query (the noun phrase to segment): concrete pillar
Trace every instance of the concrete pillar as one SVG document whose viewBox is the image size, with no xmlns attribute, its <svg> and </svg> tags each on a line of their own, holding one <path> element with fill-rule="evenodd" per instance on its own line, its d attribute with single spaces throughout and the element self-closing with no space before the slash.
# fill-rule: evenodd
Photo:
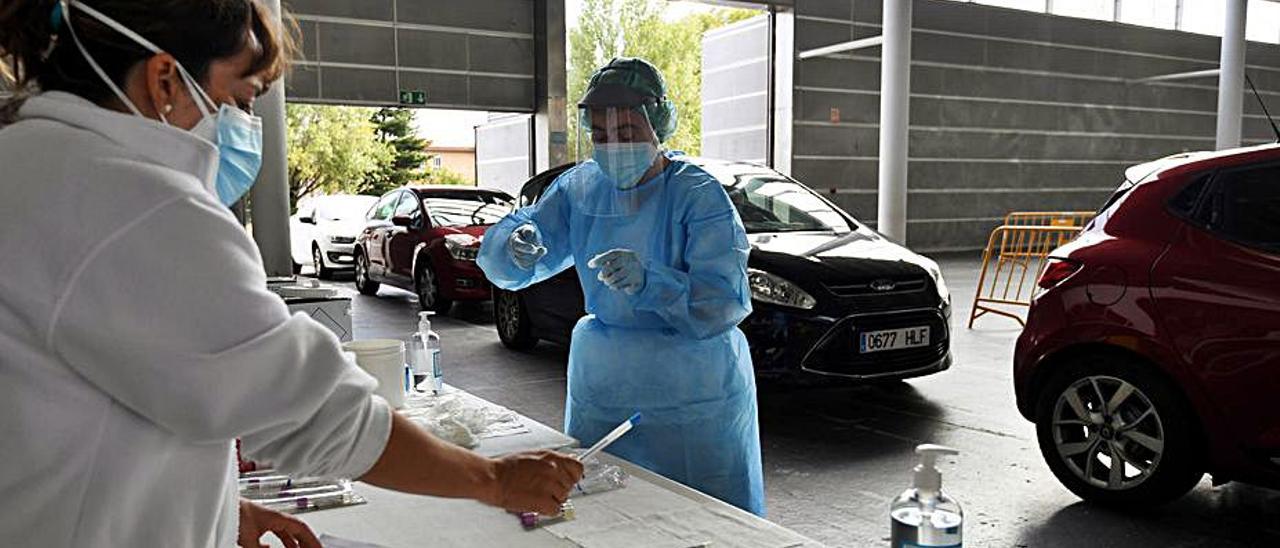
<svg viewBox="0 0 1280 548">
<path fill-rule="evenodd" d="M 567 118 L 567 32 L 565 0 L 538 0 L 535 4 L 535 53 L 537 62 L 536 105 L 537 111 L 534 117 L 534 149 L 533 154 L 535 171 L 540 172 L 569 162 Z"/>
<path fill-rule="evenodd" d="M 255 111 L 263 119 L 263 165 L 256 182 L 251 192 L 251 213 L 253 237 L 257 243 L 268 276 L 291 276 L 290 237 L 289 219 L 290 213 L 289 188 L 287 170 L 287 156 L 285 102 L 285 86 L 282 80 L 275 83 L 267 93 L 255 101 Z M 280 0 L 265 0 L 264 4 L 271 9 L 278 19 L 281 7 Z"/>
<path fill-rule="evenodd" d="M 794 75 L 796 58 L 794 29 L 795 25 L 794 11 L 771 8 L 772 40 L 772 88 L 771 101 L 772 105 L 770 147 L 770 164 L 775 170 L 791 176 L 793 155 L 794 99 Z"/>
<path fill-rule="evenodd" d="M 912 8 L 913 0 L 883 0 L 883 42 L 881 72 L 881 95 L 879 155 L 879 188 L 877 230 L 897 243 L 906 243 L 907 177 L 908 173 L 908 141 Z"/>
<path fill-rule="evenodd" d="M 1243 97 L 1246 43 L 1246 26 L 1247 0 L 1224 0 L 1225 8 L 1225 20 L 1221 48 L 1216 138 L 1216 148 L 1219 150 L 1241 146 Z"/>
</svg>

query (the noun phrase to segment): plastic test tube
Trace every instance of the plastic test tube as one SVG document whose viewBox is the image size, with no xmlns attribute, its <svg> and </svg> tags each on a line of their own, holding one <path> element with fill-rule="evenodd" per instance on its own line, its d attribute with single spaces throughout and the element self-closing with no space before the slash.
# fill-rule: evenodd
<svg viewBox="0 0 1280 548">
<path fill-rule="evenodd" d="M 524 512 L 519 514 L 519 518 L 522 526 L 527 530 L 531 530 L 543 526 L 575 519 L 576 515 L 572 503 L 567 501 L 562 505 L 560 514 L 553 516 L 542 516 L 534 512 Z"/>
</svg>

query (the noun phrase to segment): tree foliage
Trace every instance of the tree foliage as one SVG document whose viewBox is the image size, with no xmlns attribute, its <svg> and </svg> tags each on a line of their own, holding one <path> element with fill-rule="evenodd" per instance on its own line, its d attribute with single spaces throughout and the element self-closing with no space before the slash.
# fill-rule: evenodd
<svg viewBox="0 0 1280 548">
<path fill-rule="evenodd" d="M 661 70 L 667 82 L 669 98 L 675 103 L 679 120 L 677 132 L 667 141 L 666 148 L 699 154 L 701 146 L 702 38 L 706 31 L 756 16 L 759 12 L 737 9 L 719 9 L 709 13 L 696 13 L 670 23 L 662 18 L 665 0 L 584 0 L 579 22 L 569 35 L 569 128 L 575 132 L 578 124 L 577 100 L 584 94 L 591 75 L 612 58 L 622 56 L 646 58 Z M 576 154 L 576 142 L 570 142 L 571 154 Z"/>
<path fill-rule="evenodd" d="M 375 126 L 371 119 L 375 109 L 297 104 L 288 104 L 286 114 L 287 118 L 288 166 L 291 202 L 296 205 L 298 199 L 316 193 L 332 194 L 358 192 L 371 175 L 381 171 L 395 159 L 394 147 L 378 139 Z"/>
<path fill-rule="evenodd" d="M 392 148 L 394 156 L 391 162 L 386 164 L 369 178 L 361 190 L 365 193 L 379 195 L 391 190 L 423 179 L 426 174 L 424 168 L 429 156 L 425 150 L 429 143 L 425 140 L 417 137 L 413 125 L 414 112 L 410 109 L 398 108 L 382 108 L 373 113 L 371 120 L 375 126 L 378 139 Z"/>
<path fill-rule="evenodd" d="M 444 167 L 433 167 L 426 170 L 424 175 L 421 179 L 423 184 L 432 185 L 457 185 L 474 186 L 474 182 L 468 179 L 462 174 Z"/>
</svg>

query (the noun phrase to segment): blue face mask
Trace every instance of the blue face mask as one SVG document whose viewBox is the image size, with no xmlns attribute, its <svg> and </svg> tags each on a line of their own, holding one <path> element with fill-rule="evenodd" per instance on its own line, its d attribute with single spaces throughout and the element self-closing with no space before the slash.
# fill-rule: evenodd
<svg viewBox="0 0 1280 548">
<path fill-rule="evenodd" d="M 593 157 L 602 170 L 616 185 L 619 190 L 625 190 L 636 187 L 642 182 L 641 178 L 652 166 L 659 154 L 657 146 L 650 141 L 631 143 L 604 143 L 595 145 Z"/>
<path fill-rule="evenodd" d="M 222 203 L 228 207 L 236 203 L 251 189 L 261 168 L 263 143 L 261 119 L 229 105 L 222 105 L 216 115 L 208 115 L 192 130 L 195 134 L 213 142 L 219 148 L 219 165 L 214 185 L 214 191 Z"/>
<path fill-rule="evenodd" d="M 231 206 L 241 199 L 252 187 L 261 168 L 263 143 L 261 119 L 229 105 L 222 105 L 215 111 L 209 108 L 216 105 L 180 63 L 178 68 L 190 95 L 202 112 L 203 118 L 190 132 L 216 145 L 219 152 L 219 166 L 216 177 L 209 191 L 215 194 L 224 205 Z M 100 67 L 80 41 L 71 23 L 67 8 L 72 6 L 139 44 L 155 54 L 162 54 L 162 50 L 147 39 L 95 9 L 76 0 L 64 0 L 54 9 L 54 17 L 62 19 L 81 53 L 103 81 L 135 115 L 143 116 L 137 108 Z M 161 120 L 168 123 L 161 113 Z"/>
</svg>

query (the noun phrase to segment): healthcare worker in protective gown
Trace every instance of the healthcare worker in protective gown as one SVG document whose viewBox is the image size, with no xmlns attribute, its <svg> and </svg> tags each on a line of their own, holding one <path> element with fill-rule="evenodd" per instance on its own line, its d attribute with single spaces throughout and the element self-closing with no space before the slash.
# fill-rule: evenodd
<svg viewBox="0 0 1280 548">
<path fill-rule="evenodd" d="M 765 511 L 753 367 L 745 338 L 737 326 L 751 311 L 746 269 L 749 247 L 743 226 L 723 187 L 710 174 L 659 148 L 676 128 L 676 115 L 658 70 L 641 59 L 617 58 L 596 72 L 580 105 L 581 149 L 592 156 L 558 178 L 535 205 L 516 211 L 487 231 L 478 261 L 492 283 L 510 291 L 530 286 L 576 265 L 588 313 L 574 328 L 570 352 L 566 421 L 568 433 L 585 444 L 594 443 L 635 412 L 644 414 L 638 426 L 609 448 L 612 453 L 761 516 Z"/>
</svg>

